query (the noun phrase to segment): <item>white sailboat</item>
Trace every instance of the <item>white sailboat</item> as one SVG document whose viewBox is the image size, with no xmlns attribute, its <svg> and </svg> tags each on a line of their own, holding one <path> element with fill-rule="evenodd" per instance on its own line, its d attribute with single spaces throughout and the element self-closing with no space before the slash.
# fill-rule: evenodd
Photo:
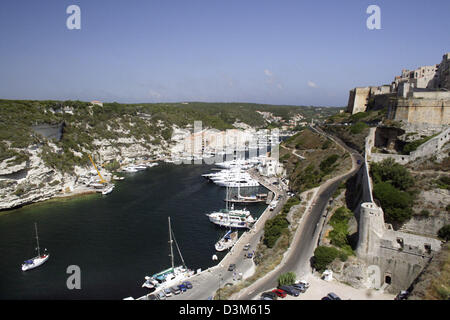
<svg viewBox="0 0 450 320">
<path fill-rule="evenodd" d="M 185 263 L 180 250 L 174 236 L 171 228 L 170 217 L 168 217 L 169 227 L 169 240 L 170 246 L 171 268 L 169 268 L 153 275 L 151 277 L 147 276 L 145 278 L 146 280 L 142 286 L 150 289 L 154 288 L 159 289 L 164 289 L 174 285 L 182 282 L 186 279 L 194 274 L 194 272 L 186 267 Z M 179 254 L 182 261 L 182 265 L 175 267 L 174 262 L 173 248 L 172 244 L 174 240 Z M 174 239 L 172 241 L 172 234 Z"/>
<path fill-rule="evenodd" d="M 37 223 L 35 223 L 35 227 L 37 246 L 37 256 L 28 260 L 24 261 L 22 265 L 22 271 L 26 271 L 37 267 L 41 265 L 47 261 L 49 257 L 49 253 L 40 254 L 40 250 L 39 243 L 37 227 Z"/>
</svg>

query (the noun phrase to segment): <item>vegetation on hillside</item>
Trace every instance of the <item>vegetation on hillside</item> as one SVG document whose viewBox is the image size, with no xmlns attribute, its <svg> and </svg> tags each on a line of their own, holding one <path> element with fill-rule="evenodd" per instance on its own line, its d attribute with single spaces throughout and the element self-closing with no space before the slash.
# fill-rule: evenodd
<svg viewBox="0 0 450 320">
<path fill-rule="evenodd" d="M 389 158 L 379 163 L 372 163 L 370 172 L 374 183 L 373 190 L 373 195 L 379 202 L 385 214 L 385 220 L 397 227 L 410 219 L 413 213 L 412 208 L 415 197 L 415 193 L 412 187 L 414 182 L 408 170 L 403 166 L 397 163 L 393 159 Z"/>
<path fill-rule="evenodd" d="M 341 261 L 347 261 L 348 256 L 345 252 L 338 249 L 334 247 L 328 246 L 319 246 L 314 250 L 314 255 L 312 261 L 312 265 L 317 271 L 322 272 L 327 269 L 328 266 L 338 257 Z"/>
<path fill-rule="evenodd" d="M 93 153 L 97 148 L 94 144 L 94 140 L 107 140 L 115 147 L 120 146 L 116 138 L 135 138 L 143 146 L 159 145 L 164 140 L 171 140 L 173 124 L 179 127 L 193 126 L 194 121 L 201 121 L 203 128 L 207 127 L 222 130 L 232 128 L 235 122 L 243 122 L 255 128 L 267 128 L 268 124 L 257 111 L 271 112 L 275 116 L 287 120 L 297 114 L 302 114 L 306 121 L 314 117 L 327 117 L 338 111 L 334 108 L 299 106 L 267 105 L 244 103 L 204 103 L 200 102 L 178 103 L 135 104 L 105 103 L 101 106 L 82 101 L 24 100 L 0 100 L 0 162 L 9 159 L 8 164 L 12 165 L 20 163 L 29 159 L 28 146 L 48 147 L 42 149 L 42 155 L 47 165 L 61 171 L 71 172 L 76 164 L 80 165 L 87 164 L 88 159 L 84 156 L 79 156 L 79 153 Z M 36 125 L 56 125 L 64 123 L 62 139 L 58 141 L 46 138 L 32 128 Z M 271 123 L 269 127 L 280 126 L 281 123 Z"/>
<path fill-rule="evenodd" d="M 300 192 L 316 187 L 340 169 L 351 165 L 350 158 L 346 153 L 333 142 L 327 138 L 315 133 L 308 129 L 305 129 L 286 140 L 280 150 L 280 159 L 285 165 L 290 182 L 290 187 L 293 191 Z M 296 154 L 303 154 L 306 159 L 300 159 L 297 155 L 293 154 L 294 149 Z"/>
</svg>

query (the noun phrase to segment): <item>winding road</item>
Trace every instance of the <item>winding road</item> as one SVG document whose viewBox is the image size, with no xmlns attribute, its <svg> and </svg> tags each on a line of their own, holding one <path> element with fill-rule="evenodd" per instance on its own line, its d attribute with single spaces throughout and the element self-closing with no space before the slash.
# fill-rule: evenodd
<svg viewBox="0 0 450 320">
<path fill-rule="evenodd" d="M 293 270 L 298 276 L 302 276 L 311 271 L 310 260 L 316 247 L 321 229 L 323 225 L 325 217 L 323 214 L 325 210 L 329 200 L 342 181 L 344 181 L 356 173 L 359 169 L 360 165 L 357 164 L 358 160 L 364 161 L 363 157 L 354 150 L 345 145 L 341 140 L 329 135 L 321 130 L 311 127 L 312 130 L 328 137 L 350 153 L 352 160 L 352 168 L 349 172 L 328 181 L 320 186 L 310 211 L 306 213 L 307 215 L 298 228 L 290 247 L 287 252 L 284 261 L 280 266 L 239 293 L 233 298 L 241 300 L 249 300 L 254 299 L 262 292 L 271 290 L 277 286 L 277 280 L 280 275 Z"/>
</svg>

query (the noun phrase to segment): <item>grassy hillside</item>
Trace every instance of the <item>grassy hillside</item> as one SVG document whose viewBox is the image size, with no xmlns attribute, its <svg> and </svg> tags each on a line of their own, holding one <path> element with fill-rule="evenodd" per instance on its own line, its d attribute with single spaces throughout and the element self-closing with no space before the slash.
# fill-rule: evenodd
<svg viewBox="0 0 450 320">
<path fill-rule="evenodd" d="M 291 137 L 283 143 L 280 149 L 280 159 L 284 164 L 287 171 L 291 189 L 297 192 L 301 192 L 316 187 L 339 172 L 351 168 L 351 157 L 332 141 L 308 129 L 304 129 L 299 133 Z M 303 156 L 306 159 L 300 159 L 297 155 Z"/>
</svg>

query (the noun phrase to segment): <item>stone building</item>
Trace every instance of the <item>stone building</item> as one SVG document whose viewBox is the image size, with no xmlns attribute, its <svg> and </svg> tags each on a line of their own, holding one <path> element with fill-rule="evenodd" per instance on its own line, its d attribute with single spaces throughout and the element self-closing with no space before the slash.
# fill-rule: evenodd
<svg viewBox="0 0 450 320">
<path fill-rule="evenodd" d="M 350 91 L 347 112 L 354 114 L 368 110 L 387 109 L 387 118 L 392 120 L 405 122 L 411 124 L 450 125 L 450 53 L 444 54 L 440 64 L 426 66 L 422 66 L 414 70 L 402 70 L 401 76 L 396 76 L 390 86 L 385 85 L 376 87 L 372 86 L 360 88 L 355 88 Z"/>
</svg>

